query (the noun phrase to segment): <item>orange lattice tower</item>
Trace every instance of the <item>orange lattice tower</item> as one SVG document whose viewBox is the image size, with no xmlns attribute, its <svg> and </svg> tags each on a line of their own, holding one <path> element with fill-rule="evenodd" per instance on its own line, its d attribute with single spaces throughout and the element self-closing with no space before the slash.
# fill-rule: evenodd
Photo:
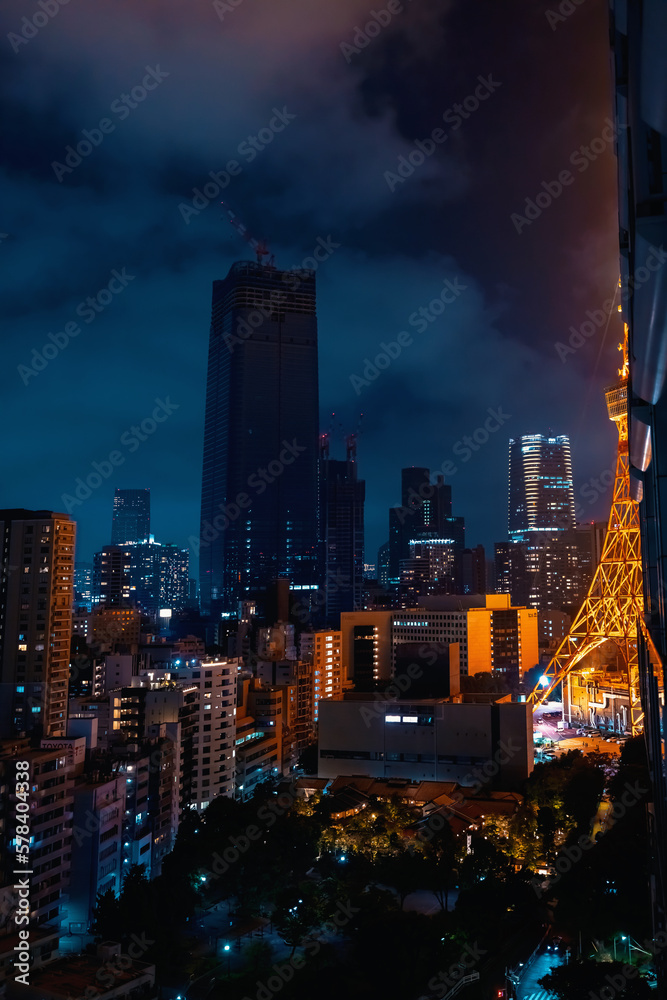
<svg viewBox="0 0 667 1000">
<path fill-rule="evenodd" d="M 581 661 L 585 656 L 609 640 L 613 640 L 619 649 L 626 667 L 630 710 L 629 722 L 633 736 L 643 730 L 643 714 L 639 694 L 637 631 L 640 627 L 648 639 L 643 617 L 643 600 L 639 508 L 630 495 L 627 404 L 628 394 L 628 332 L 626 324 L 624 343 L 618 346 L 623 352 L 623 365 L 619 372 L 619 381 L 605 390 L 609 417 L 617 426 L 619 439 L 613 497 L 601 558 L 587 595 L 569 631 L 545 672 L 548 683 L 540 682 L 527 699 L 536 707 L 548 699 L 553 690 Z"/>
</svg>

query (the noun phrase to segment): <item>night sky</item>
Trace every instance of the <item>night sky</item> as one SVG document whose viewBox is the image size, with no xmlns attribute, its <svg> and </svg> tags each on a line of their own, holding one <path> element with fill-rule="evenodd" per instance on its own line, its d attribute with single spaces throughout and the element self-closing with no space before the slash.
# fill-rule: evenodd
<svg viewBox="0 0 667 1000">
<path fill-rule="evenodd" d="M 77 558 L 86 560 L 109 539 L 113 487 L 151 487 L 154 536 L 185 546 L 198 533 L 206 367 L 212 279 L 223 278 L 234 261 L 252 254 L 219 205 L 223 199 L 255 236 L 266 238 L 280 268 L 298 266 L 321 244 L 339 244 L 318 268 L 321 422 L 332 431 L 332 458 L 344 457 L 343 437 L 360 423 L 359 469 L 367 484 L 366 529 L 367 562 L 387 536 L 387 507 L 398 502 L 401 466 L 449 464 L 455 514 L 466 516 L 468 545 L 506 538 L 508 437 L 529 433 L 570 434 L 577 496 L 587 520 L 607 516 L 609 491 L 590 503 L 590 483 L 612 466 L 617 439 L 600 390 L 615 378 L 621 323 L 616 314 L 571 354 L 556 349 L 613 295 L 618 268 L 615 164 L 612 141 L 601 139 L 611 112 L 606 1 L 586 0 L 558 21 L 558 5 L 531 0 L 412 0 L 402 5 L 358 0 L 71 0 L 48 17 L 35 2 L 4 0 L 0 66 L 5 140 L 1 253 L 4 265 L 2 506 L 65 510 L 64 497 L 115 451 L 117 467 L 71 514 L 79 522 Z M 351 378 L 403 331 L 413 340 L 366 386 Z M 529 225 L 511 219 L 566 169 L 572 179 Z M 457 443 L 483 426 L 490 410 L 503 412 L 503 425 L 473 454 Z M 404 179 L 396 170 L 436 128 L 445 139 Z M 427 323 L 409 319 L 447 287 L 456 289 L 441 314 Z M 480 77 L 493 85 L 477 108 L 461 117 L 455 109 L 480 87 Z M 219 192 L 208 173 L 224 171 L 230 160 L 238 165 Z M 79 164 L 65 149 L 83 141 L 86 129 L 92 139 Z M 364 47 L 354 52 L 355 29 L 371 23 Z M 155 428 L 140 441 L 130 427 Z M 208 182 L 212 197 L 192 202 Z M 47 343 L 47 362 L 35 359 Z"/>
</svg>

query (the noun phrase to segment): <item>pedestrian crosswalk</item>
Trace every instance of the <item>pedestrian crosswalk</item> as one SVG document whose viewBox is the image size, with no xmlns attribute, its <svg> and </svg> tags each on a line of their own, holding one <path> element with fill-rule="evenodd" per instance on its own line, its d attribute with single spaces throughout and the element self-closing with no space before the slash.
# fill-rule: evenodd
<svg viewBox="0 0 667 1000">
<path fill-rule="evenodd" d="M 524 994 L 522 1000 L 549 1000 L 551 995 L 548 991 L 541 990 L 541 991 L 530 993 L 532 994 Z"/>
</svg>

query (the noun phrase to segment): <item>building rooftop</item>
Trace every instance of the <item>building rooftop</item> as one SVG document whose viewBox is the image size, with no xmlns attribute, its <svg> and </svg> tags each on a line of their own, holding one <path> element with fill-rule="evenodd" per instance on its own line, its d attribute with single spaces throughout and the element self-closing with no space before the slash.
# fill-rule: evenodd
<svg viewBox="0 0 667 1000">
<path fill-rule="evenodd" d="M 98 996 L 103 996 L 105 992 L 112 992 L 122 985 L 147 976 L 154 980 L 156 966 L 125 957 L 123 961 L 131 964 L 122 970 L 114 959 L 105 960 L 97 955 L 74 955 L 58 960 L 39 970 L 32 970 L 30 985 L 33 991 L 53 994 L 70 999 L 84 997 L 91 987 L 96 989 Z M 97 975 L 107 962 L 113 963 L 113 984 L 107 990 L 101 985 Z"/>
</svg>

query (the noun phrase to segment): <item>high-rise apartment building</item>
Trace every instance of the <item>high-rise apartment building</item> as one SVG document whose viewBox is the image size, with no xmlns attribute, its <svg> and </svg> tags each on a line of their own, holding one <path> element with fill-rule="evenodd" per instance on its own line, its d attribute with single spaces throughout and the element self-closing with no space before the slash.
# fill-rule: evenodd
<svg viewBox="0 0 667 1000">
<path fill-rule="evenodd" d="M 131 577 L 131 554 L 129 545 L 108 545 L 94 555 L 93 570 L 93 603 L 110 607 L 130 606 Z"/>
<path fill-rule="evenodd" d="M 29 770 L 30 798 L 30 894 L 27 901 L 29 909 L 31 941 L 35 946 L 31 953 L 31 977 L 37 969 L 57 956 L 60 936 L 67 929 L 65 905 L 69 888 L 73 847 L 72 838 L 72 814 L 75 765 L 66 748 L 31 749 L 28 739 L 12 739 L 0 743 L 0 897 L 3 905 L 0 927 L 0 995 L 5 996 L 7 985 L 14 985 L 17 936 L 17 926 L 13 919 L 18 901 L 16 888 L 17 826 L 23 830 L 23 813 L 17 811 L 17 761 L 27 762 Z"/>
<path fill-rule="evenodd" d="M 2 563 L 0 586 L 0 739 L 31 732 L 46 736 L 64 736 L 66 731 L 69 667 L 72 624 L 71 616 L 74 578 L 75 525 L 68 515 L 45 511 L 12 509 L 0 511 L 0 556 Z"/>
<path fill-rule="evenodd" d="M 313 639 L 314 697 L 314 720 L 316 725 L 319 719 L 319 703 L 322 699 L 338 697 L 342 694 L 345 686 L 345 679 L 342 663 L 341 647 L 342 643 L 342 633 L 338 631 L 325 631 L 314 632 Z"/>
<path fill-rule="evenodd" d="M 574 492 L 569 438 L 564 435 L 552 437 L 536 434 L 510 439 L 509 450 L 509 533 L 512 540 L 522 539 L 528 531 L 560 531 L 575 527 Z"/>
<path fill-rule="evenodd" d="M 320 457 L 318 481 L 319 536 L 322 554 L 322 585 L 324 589 L 323 611 L 326 623 L 337 626 L 341 612 L 356 610 L 362 606 L 364 578 L 364 516 L 365 482 L 358 479 L 354 444 L 348 443 L 347 461 L 339 461 L 328 458 L 328 447 Z"/>
<path fill-rule="evenodd" d="M 271 266 L 242 260 L 234 264 L 224 280 L 214 281 L 208 361 L 199 553 L 202 608 L 237 611 L 239 600 L 257 595 L 262 598 L 273 580 L 284 575 L 297 585 L 317 586 L 319 567 L 317 540 L 318 377 L 315 273 L 308 270 L 281 271 Z"/>
<path fill-rule="evenodd" d="M 113 508 L 111 540 L 111 545 L 122 545 L 127 542 L 140 542 L 148 539 L 150 532 L 150 489 L 115 489 Z"/>
<path fill-rule="evenodd" d="M 235 771 L 234 750 L 236 694 L 238 662 L 231 660 L 204 661 L 150 668 L 141 673 L 139 682 L 150 687 L 145 699 L 145 723 L 147 728 L 164 722 L 180 722 L 182 727 L 181 740 L 181 767 L 183 775 L 183 806 L 202 811 L 216 795 L 232 796 L 234 792 Z"/>
</svg>

